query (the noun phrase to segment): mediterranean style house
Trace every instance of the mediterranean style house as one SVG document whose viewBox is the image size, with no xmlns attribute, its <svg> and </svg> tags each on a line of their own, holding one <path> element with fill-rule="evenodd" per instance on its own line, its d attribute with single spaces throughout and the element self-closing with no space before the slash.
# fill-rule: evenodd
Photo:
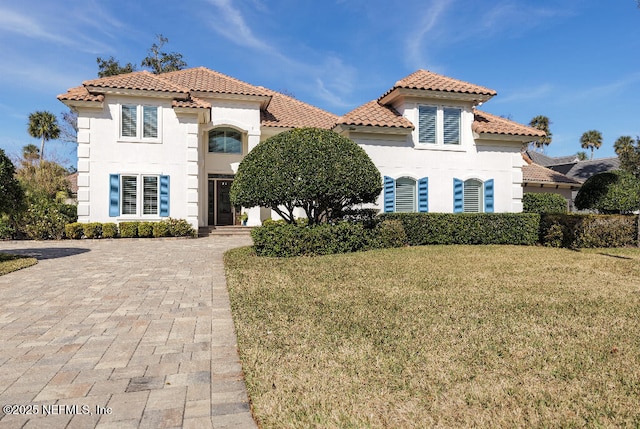
<svg viewBox="0 0 640 429">
<path fill-rule="evenodd" d="M 365 104 L 342 116 L 338 116 L 278 92 L 252 85 L 203 67 L 198 67 L 157 75 L 144 71 L 86 81 L 57 98 L 78 113 L 78 218 L 80 222 L 118 222 L 128 220 L 158 220 L 167 216 L 186 219 L 195 227 L 235 224 L 239 212 L 229 204 L 229 190 L 238 166 L 244 156 L 263 140 L 286 130 L 299 127 L 315 127 L 331 129 L 352 139 L 367 152 L 381 173 L 384 187 L 375 207 L 384 212 L 516 212 L 522 211 L 523 177 L 522 144 L 544 135 L 541 131 L 481 111 L 476 108 L 497 94 L 493 90 L 420 69 L 397 82 L 379 98 Z M 270 209 L 256 207 L 242 209 L 249 214 L 249 225 L 256 225 L 273 216 Z"/>
</svg>

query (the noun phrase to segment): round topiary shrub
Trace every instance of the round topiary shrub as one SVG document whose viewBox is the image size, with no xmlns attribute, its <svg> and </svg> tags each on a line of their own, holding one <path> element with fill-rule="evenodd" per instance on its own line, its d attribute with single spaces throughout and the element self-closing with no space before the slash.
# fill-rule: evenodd
<svg viewBox="0 0 640 429">
<path fill-rule="evenodd" d="M 301 128 L 284 132 L 272 137 L 257 145 L 241 162 L 231 188 L 231 201 L 233 205 L 247 207 L 269 207 L 289 223 L 295 223 L 293 212 L 297 206 L 303 209 L 311 225 L 340 218 L 342 211 L 357 204 L 375 202 L 382 189 L 381 177 L 378 170 L 364 150 L 351 140 L 330 130 L 311 128 Z"/>
<path fill-rule="evenodd" d="M 632 174 L 621 170 L 616 170 L 597 174 L 588 179 L 583 185 L 576 196 L 575 203 L 576 208 L 583 210 L 596 210 L 603 214 L 628 214 L 640 208 L 640 180 L 636 179 Z"/>
</svg>

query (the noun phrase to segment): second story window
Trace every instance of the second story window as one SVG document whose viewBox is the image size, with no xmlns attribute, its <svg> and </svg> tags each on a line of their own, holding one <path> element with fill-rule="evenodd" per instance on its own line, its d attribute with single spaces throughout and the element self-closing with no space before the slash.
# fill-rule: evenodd
<svg viewBox="0 0 640 429">
<path fill-rule="evenodd" d="M 240 132 L 230 128 L 217 128 L 209 131 L 208 142 L 208 151 L 213 153 L 236 154 L 242 154 L 242 135 Z"/>
<path fill-rule="evenodd" d="M 151 141 L 159 141 L 160 137 L 159 126 L 159 108 L 156 106 L 132 105 L 121 105 L 120 110 L 120 137 L 126 140 Z"/>
<path fill-rule="evenodd" d="M 462 109 L 453 107 L 427 106 L 422 105 L 418 109 L 418 143 L 428 145 L 461 145 L 461 123 Z"/>
</svg>

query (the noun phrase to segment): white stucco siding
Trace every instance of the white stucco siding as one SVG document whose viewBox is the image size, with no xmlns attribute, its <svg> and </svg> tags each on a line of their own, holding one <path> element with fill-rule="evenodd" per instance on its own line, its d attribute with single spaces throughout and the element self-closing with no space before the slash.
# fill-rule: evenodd
<svg viewBox="0 0 640 429">
<path fill-rule="evenodd" d="M 521 173 L 518 179 L 514 164 L 521 166 L 516 159 L 520 158 L 519 145 L 515 144 L 476 145 L 475 142 L 463 141 L 463 147 L 452 150 L 436 149 L 415 149 L 410 137 L 379 138 L 363 135 L 351 135 L 352 139 L 366 151 L 383 176 L 388 176 L 393 178 L 410 177 L 417 180 L 424 177 L 429 177 L 428 192 L 429 212 L 453 212 L 454 191 L 453 186 L 454 177 L 461 180 L 476 179 L 483 181 L 494 179 L 494 212 L 521 212 Z M 383 210 L 383 195 L 381 194 L 376 204 L 377 209 Z"/>
<path fill-rule="evenodd" d="M 171 100 L 153 99 L 119 96 L 106 96 L 103 112 L 92 112 L 90 131 L 90 156 L 87 161 L 88 176 L 90 185 L 88 221 L 105 222 L 117 222 L 125 220 L 160 219 L 160 216 L 122 215 L 113 217 L 109 215 L 109 199 L 110 195 L 109 178 L 111 174 L 130 175 L 167 175 L 170 179 L 170 198 L 169 217 L 188 219 L 194 224 L 197 217 L 188 210 L 189 179 L 188 166 L 190 162 L 197 162 L 197 148 L 189 144 L 188 136 L 191 130 L 197 129 L 197 116 L 179 118 L 171 106 Z M 134 105 L 155 106 L 159 107 L 158 138 L 154 141 L 128 141 L 120 136 L 120 108 L 121 104 Z"/>
</svg>

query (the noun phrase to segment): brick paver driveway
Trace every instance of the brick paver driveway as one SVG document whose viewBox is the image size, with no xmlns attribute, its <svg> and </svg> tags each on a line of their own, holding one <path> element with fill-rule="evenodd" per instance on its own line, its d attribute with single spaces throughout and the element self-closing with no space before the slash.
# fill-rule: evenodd
<svg viewBox="0 0 640 429">
<path fill-rule="evenodd" d="M 0 277 L 0 405 L 7 406 L 0 415 L 0 428 L 77 428 L 182 427 L 186 428 L 255 427 L 250 412 L 238 357 L 221 256 L 226 249 L 250 244 L 250 237 L 211 237 L 196 239 L 136 239 L 41 242 L 0 242 L 0 251 L 37 255 L 39 263 L 35 266 Z"/>
</svg>

